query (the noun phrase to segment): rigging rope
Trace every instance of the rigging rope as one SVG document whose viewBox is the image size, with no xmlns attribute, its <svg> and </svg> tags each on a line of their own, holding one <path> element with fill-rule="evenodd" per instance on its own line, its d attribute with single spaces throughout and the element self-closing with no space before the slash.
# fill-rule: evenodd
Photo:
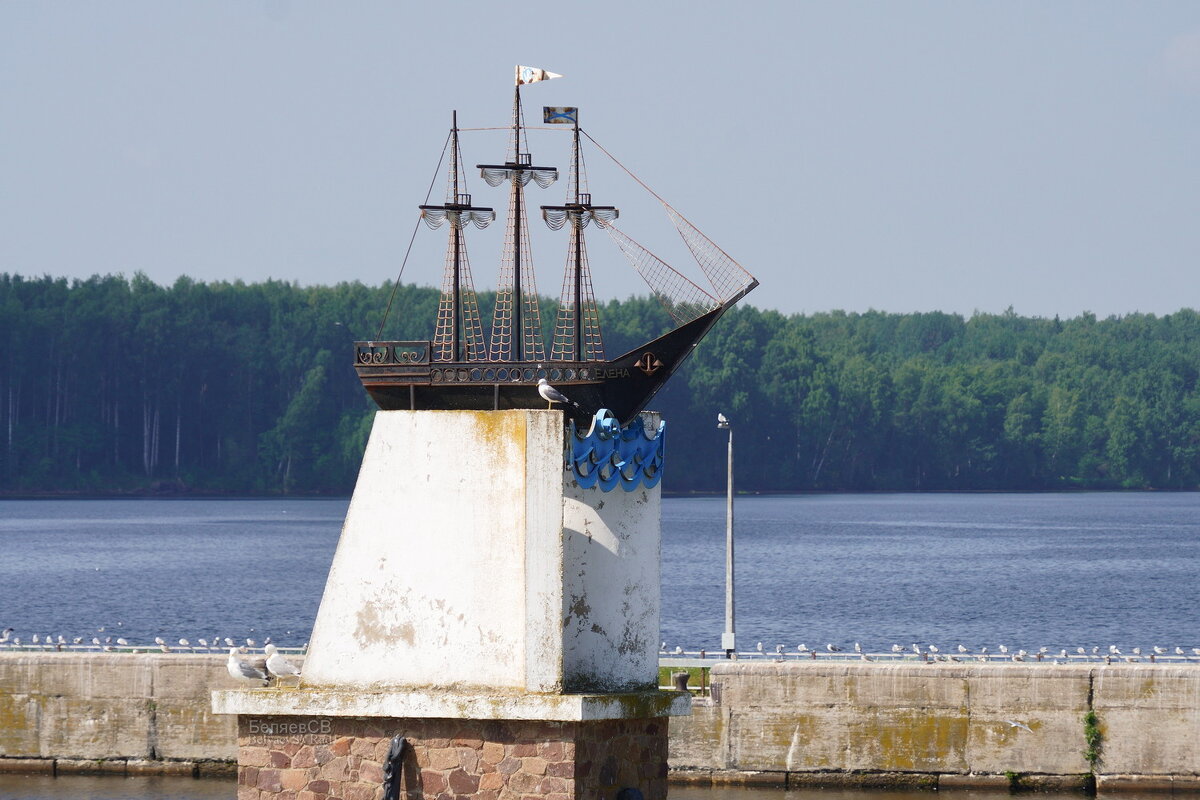
<svg viewBox="0 0 1200 800">
<path fill-rule="evenodd" d="M 420 226 L 422 219 L 418 217 L 398 275 L 394 284 L 383 316 L 377 330 L 375 340 L 380 340 L 395 297 L 416 236 Z M 452 132 L 447 135 L 439 161 L 423 204 L 428 204 L 443 162 L 452 136 Z"/>
<path fill-rule="evenodd" d="M 585 136 L 603 153 L 636 182 L 663 205 L 672 223 L 717 293 L 722 302 L 727 302 L 743 294 L 757 284 L 757 280 L 735 260 L 705 235 L 692 223 L 659 195 L 584 130 L 580 128 L 580 133 Z M 692 233 L 691 238 L 681 226 L 680 222 Z M 741 273 L 741 279 L 732 276 L 735 270 Z M 695 243 L 694 238 L 703 239 L 703 244 Z"/>
</svg>

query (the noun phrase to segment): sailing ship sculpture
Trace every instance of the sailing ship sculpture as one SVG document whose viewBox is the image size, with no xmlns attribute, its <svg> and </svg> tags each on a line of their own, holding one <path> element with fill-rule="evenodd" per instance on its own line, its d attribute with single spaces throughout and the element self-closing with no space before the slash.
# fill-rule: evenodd
<svg viewBox="0 0 1200 800">
<path fill-rule="evenodd" d="M 558 75 L 518 66 L 508 156 L 503 164 L 478 164 L 483 179 L 493 188 L 509 183 L 507 230 L 490 332 L 486 340 L 463 233 L 468 224 L 484 229 L 497 217 L 493 208 L 474 205 L 471 195 L 462 191 L 465 183 L 456 113 L 449 136 L 449 172 L 445 203 L 420 206 L 422 220 L 431 228 L 449 227 L 442 292 L 432 341 L 356 341 L 355 367 L 365 388 L 381 409 L 497 409 L 545 407 L 537 383 L 545 379 L 571 401 L 562 408 L 574 420 L 585 424 L 599 409 L 608 409 L 623 426 L 638 414 L 726 310 L 757 285 L 757 280 L 654 193 L 711 285 L 711 291 L 702 289 L 617 228 L 618 208 L 593 203 L 584 174 L 580 135 L 595 143 L 579 126 L 577 108 L 546 107 L 543 114 L 544 123 L 573 125 L 573 145 L 566 203 L 541 207 L 543 220 L 553 230 L 568 229 L 567 262 L 550 349 L 546 352 L 530 247 L 524 190 L 531 181 L 543 189 L 558 179 L 557 167 L 535 166 L 526 141 L 520 86 Z M 676 328 L 616 358 L 606 359 L 598 308 L 593 291 L 584 232 L 592 221 L 609 235 L 667 310 Z"/>
</svg>

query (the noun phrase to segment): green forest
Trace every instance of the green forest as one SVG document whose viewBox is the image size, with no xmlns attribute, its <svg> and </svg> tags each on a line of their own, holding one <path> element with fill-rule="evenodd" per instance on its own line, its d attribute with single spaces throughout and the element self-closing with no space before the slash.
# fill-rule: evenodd
<svg viewBox="0 0 1200 800">
<path fill-rule="evenodd" d="M 1191 310 L 1098 319 L 1089 313 L 1067 320 L 988 314 L 833 312 L 789 316 L 743 304 L 726 315 L 651 405 L 669 420 L 664 488 L 671 493 L 723 490 L 726 434 L 715 427 L 718 410 L 733 420 L 738 490 L 763 492 L 919 490 L 1194 489 L 1200 486 L 1200 314 Z M 144 277 L 101 276 L 76 281 L 0 274 L 0 494 L 71 493 L 345 494 L 351 491 L 374 411 L 353 370 L 353 341 L 376 338 L 392 285 L 199 282 L 183 277 L 167 288 Z M 635 297 L 601 306 L 607 354 L 618 355 L 669 328 L 667 315 L 653 298 Z M 402 285 L 380 338 L 429 339 L 438 300 L 436 289 Z M 543 299 L 543 319 L 553 320 L 554 300 Z M 480 295 L 485 314 L 492 298 Z"/>
</svg>

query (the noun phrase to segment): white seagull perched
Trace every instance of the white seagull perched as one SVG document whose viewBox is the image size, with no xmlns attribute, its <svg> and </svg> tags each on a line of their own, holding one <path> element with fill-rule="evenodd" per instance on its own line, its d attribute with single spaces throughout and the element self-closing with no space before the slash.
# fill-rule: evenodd
<svg viewBox="0 0 1200 800">
<path fill-rule="evenodd" d="M 553 403 L 567 404 L 579 408 L 578 404 L 570 400 L 558 390 L 549 384 L 545 378 L 539 378 L 537 386 L 538 392 L 541 397 L 548 402 L 548 408 L 552 408 Z"/>
<path fill-rule="evenodd" d="M 227 663 L 228 672 L 233 678 L 245 683 L 264 687 L 268 681 L 268 677 L 265 672 L 250 664 L 238 658 L 238 648 L 230 648 Z"/>
<path fill-rule="evenodd" d="M 722 413 L 719 412 L 717 416 L 718 418 L 718 424 L 721 426 L 728 426 L 729 422 L 728 418 Z"/>
<path fill-rule="evenodd" d="M 293 677 L 299 678 L 300 674 L 300 670 L 283 656 L 278 651 L 274 644 L 267 644 L 264 648 L 267 655 L 266 662 L 266 668 L 269 674 L 278 679 Z"/>
</svg>

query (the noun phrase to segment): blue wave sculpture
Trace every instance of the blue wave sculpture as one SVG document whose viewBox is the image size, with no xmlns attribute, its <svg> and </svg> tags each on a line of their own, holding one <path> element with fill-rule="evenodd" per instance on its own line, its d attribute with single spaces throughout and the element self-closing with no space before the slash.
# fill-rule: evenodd
<svg viewBox="0 0 1200 800">
<path fill-rule="evenodd" d="M 621 428 L 615 415 L 607 409 L 601 409 L 595 415 L 587 432 L 580 435 L 574 421 L 570 421 L 570 435 L 565 456 L 565 469 L 571 471 L 579 485 L 585 488 L 599 487 L 604 492 L 610 492 L 619 485 L 628 492 L 643 486 L 651 489 L 661 481 L 665 447 L 665 421 L 661 422 L 653 433 L 647 431 L 642 416 L 637 416 L 626 428 Z"/>
</svg>

